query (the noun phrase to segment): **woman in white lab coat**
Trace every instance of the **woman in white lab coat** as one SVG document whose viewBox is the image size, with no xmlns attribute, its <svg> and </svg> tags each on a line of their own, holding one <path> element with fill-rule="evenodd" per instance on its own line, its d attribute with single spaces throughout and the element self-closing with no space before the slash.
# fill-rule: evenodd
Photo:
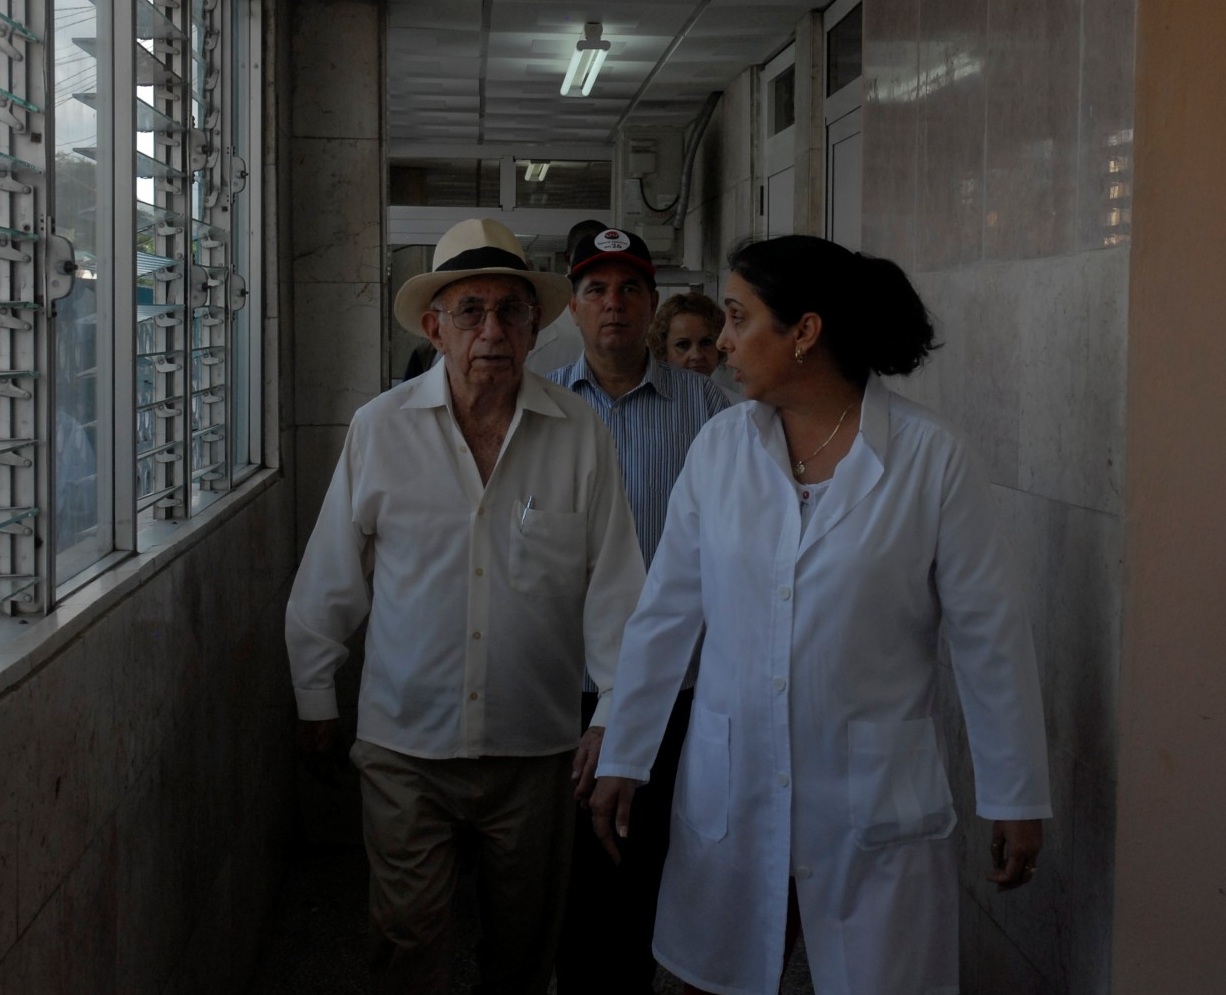
<svg viewBox="0 0 1226 995">
<path fill-rule="evenodd" d="M 665 531 L 636 612 L 626 628 L 592 807 L 598 830 L 615 856 L 637 784 L 645 780 L 697 633 L 707 626 L 692 716 L 677 782 L 670 848 L 659 901 L 654 948 L 658 961 L 696 992 L 776 995 L 792 928 L 802 928 L 815 990 L 822 995 L 949 995 L 958 991 L 955 817 L 943 759 L 937 692 L 941 667 L 952 668 L 974 760 L 977 815 L 993 821 L 987 877 L 1006 889 L 1030 881 L 1050 808 L 1043 720 L 1029 621 L 985 477 L 957 434 L 931 412 L 891 392 L 879 376 L 914 372 L 934 345 L 926 310 L 899 267 L 807 235 L 743 244 L 731 255 L 720 346 L 750 402 L 721 413 L 697 437 L 672 495 Z"/>
</svg>

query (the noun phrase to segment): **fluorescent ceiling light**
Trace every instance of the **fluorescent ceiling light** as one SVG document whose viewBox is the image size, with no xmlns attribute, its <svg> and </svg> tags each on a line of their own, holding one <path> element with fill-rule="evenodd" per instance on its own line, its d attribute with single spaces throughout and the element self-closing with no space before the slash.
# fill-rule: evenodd
<svg viewBox="0 0 1226 995">
<path fill-rule="evenodd" d="M 564 96 L 589 96 L 597 77 L 611 47 L 610 43 L 601 39 L 602 27 L 601 22 L 586 22 L 585 27 L 585 37 L 576 43 L 560 92 Z"/>
<path fill-rule="evenodd" d="M 550 161 L 542 162 L 536 162 L 529 160 L 526 167 L 525 180 L 531 182 L 538 182 L 544 180 L 551 165 Z"/>
</svg>

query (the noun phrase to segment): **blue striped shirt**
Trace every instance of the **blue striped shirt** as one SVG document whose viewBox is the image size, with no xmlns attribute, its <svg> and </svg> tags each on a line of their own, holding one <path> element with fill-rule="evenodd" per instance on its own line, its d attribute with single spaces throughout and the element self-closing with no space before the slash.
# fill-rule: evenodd
<svg viewBox="0 0 1226 995">
<path fill-rule="evenodd" d="M 615 400 L 600 387 L 583 356 L 577 361 L 547 374 L 547 378 L 577 393 L 589 403 L 612 433 L 645 564 L 649 568 L 663 530 L 670 495 L 692 441 L 710 417 L 729 406 L 729 399 L 713 381 L 703 375 L 660 363 L 651 355 L 641 384 Z M 693 667 L 683 686 L 693 686 Z M 585 691 L 596 689 L 585 677 Z"/>
</svg>

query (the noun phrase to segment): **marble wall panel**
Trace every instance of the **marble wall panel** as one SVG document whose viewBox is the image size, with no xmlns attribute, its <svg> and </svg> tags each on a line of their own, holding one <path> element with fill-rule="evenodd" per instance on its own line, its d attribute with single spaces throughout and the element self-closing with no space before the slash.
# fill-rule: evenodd
<svg viewBox="0 0 1226 995">
<path fill-rule="evenodd" d="M 993 261 L 1059 254 L 1073 249 L 1076 220 L 1080 30 L 1080 0 L 992 0 L 988 5 L 987 99 L 984 218 L 984 257 Z"/>
<path fill-rule="evenodd" d="M 58 659 L 40 669 L 14 693 L 14 707 L 26 709 L 33 718 L 13 762 L 24 775 L 17 791 L 17 885 L 19 928 L 25 928 L 83 855 L 99 824 L 117 802 L 118 773 L 122 764 L 112 747 L 115 718 L 109 654 L 126 643 L 112 638 L 119 626 L 97 626 L 86 635 L 94 637 L 86 654 L 80 641 Z"/>
<path fill-rule="evenodd" d="M 116 882 L 118 839 L 114 820 L 108 817 L 93 838 L 82 859 L 62 886 L 61 908 L 63 917 L 60 939 L 67 978 L 66 986 L 58 991 L 81 993 L 115 992 Z M 40 991 L 52 989 L 29 989 Z"/>
<path fill-rule="evenodd" d="M 1051 520 L 1063 511 L 1056 503 L 1011 487 L 993 486 L 992 491 L 999 521 L 1005 533 L 1030 618 L 1040 678 L 1045 694 L 1045 709 L 1049 708 L 1047 690 L 1054 678 L 1050 672 L 1052 667 L 1057 665 L 1050 651 L 1051 639 L 1049 635 L 1052 577 L 1061 564 L 1048 539 L 1052 531 Z M 1049 742 L 1051 721 L 1048 714 Z"/>
<path fill-rule="evenodd" d="M 17 816 L 19 800 L 18 782 L 27 776 L 15 763 L 7 761 L 0 765 L 0 964 L 18 936 L 18 837 L 19 833 Z M 10 694 L 0 698 L 0 756 L 16 759 L 21 742 L 26 734 L 27 724 L 15 705 L 16 695 Z"/>
<path fill-rule="evenodd" d="M 295 366 L 295 419 L 299 426 L 338 425 L 347 426 L 357 408 L 373 398 L 380 389 L 382 365 L 380 286 L 378 282 L 356 283 L 301 283 L 295 292 L 294 319 L 296 331 Z"/>
<path fill-rule="evenodd" d="M 1061 940 L 1067 946 L 1066 963 L 1067 991 L 1076 995 L 1110 995 L 1115 866 L 1116 808 L 1116 780 L 1100 770 L 1076 761 L 1073 766 L 1073 788 L 1070 800 L 1073 840 L 1067 902 L 1070 933 Z"/>
<path fill-rule="evenodd" d="M 297 538 L 299 549 L 299 557 L 314 526 L 326 491 L 340 454 L 348 426 L 324 425 L 298 428 L 297 435 L 298 456 L 296 460 L 297 480 Z"/>
<path fill-rule="evenodd" d="M 116 978 L 118 991 L 161 991 L 173 974 L 175 961 L 191 929 L 188 908 L 197 886 L 190 860 L 191 830 L 188 813 L 179 802 L 184 792 L 183 782 L 191 782 L 177 763 L 163 752 L 151 763 L 117 812 L 117 830 L 124 843 L 118 858 L 116 920 Z"/>
<path fill-rule="evenodd" d="M 979 995 L 1004 995 L 1058 995 L 1059 990 L 1048 983 L 1037 966 L 1015 945 L 993 920 L 989 912 L 964 896 L 960 909 L 961 992 Z"/>
<path fill-rule="evenodd" d="M 379 178 L 384 168 L 382 147 L 377 139 L 325 139 L 297 136 L 291 144 L 293 251 L 293 266 L 289 277 L 298 284 L 313 282 L 380 282 L 383 277 L 383 225 Z"/>
<path fill-rule="evenodd" d="M 369 39 L 383 37 L 382 4 L 366 0 L 299 0 L 294 5 L 292 48 L 293 63 L 299 67 L 315 66 L 327 68 L 317 72 L 297 71 L 293 79 L 292 125 L 296 136 L 376 138 L 380 132 L 384 84 L 382 59 L 376 51 L 371 58 L 353 58 L 354 51 L 370 51 Z"/>
<path fill-rule="evenodd" d="M 995 483 L 1017 487 L 1020 438 L 1022 330 L 1018 325 L 1019 305 L 1005 271 L 991 266 L 917 274 L 913 281 L 932 316 L 941 347 L 933 352 L 920 373 L 895 383 L 900 391 L 934 408 L 964 434 Z"/>
<path fill-rule="evenodd" d="M 894 260 L 910 272 L 914 267 L 918 229 L 917 208 L 917 166 L 919 159 L 919 0 L 902 0 L 893 4 L 868 4 L 864 11 L 864 60 L 865 94 L 863 115 L 862 242 L 864 250 Z"/>
<path fill-rule="evenodd" d="M 1128 276 L 1128 253 L 1122 249 L 1065 256 L 1007 270 L 1024 338 L 1021 379 L 1020 487 L 1078 506 L 1117 514 L 1122 511 Z"/>
<path fill-rule="evenodd" d="M 146 582 L 73 644 L 0 699 L 0 744 L 12 744 L 13 781 L 0 777 L 0 790 L 12 793 L 13 828 L 0 819 L 0 851 L 6 855 L 0 878 L 6 912 L 0 919 L 0 992 L 163 991 L 190 936 L 231 930 L 238 905 L 246 908 L 241 924 L 253 934 L 270 903 L 279 861 L 246 862 L 247 877 L 229 880 L 225 910 L 211 908 L 208 899 L 236 839 L 251 840 L 267 856 L 275 839 L 284 848 L 293 805 L 289 796 L 292 729 L 284 671 L 266 662 L 283 658 L 281 626 L 288 567 L 281 577 L 263 573 L 258 587 L 236 573 L 228 582 L 245 585 L 244 597 L 267 606 L 264 624 L 249 635 L 212 616 L 207 621 L 230 641 L 209 643 L 196 630 L 209 603 L 182 578 L 187 573 L 208 576 L 211 555 L 244 531 L 242 526 L 223 528 Z M 250 722 L 236 703 L 246 695 L 270 703 L 280 694 L 279 721 Z M 267 744 L 264 782 L 246 786 L 247 760 L 260 749 L 239 749 L 239 728 L 254 743 Z M 192 990 L 233 990 L 234 973 L 211 988 L 204 960 Z M 199 647 L 215 646 L 207 662 Z M 133 713 L 154 714 L 145 722 Z"/>
<path fill-rule="evenodd" d="M 1047 573 L 1046 598 L 1040 609 L 1047 622 L 1041 652 L 1048 664 L 1044 689 L 1049 741 L 1072 754 L 1087 769 L 1108 778 L 1115 769 L 1117 733 L 1116 712 L 1122 619 L 1123 555 L 1123 522 L 1120 516 L 1078 508 L 1061 502 L 1052 502 L 1048 534 L 1038 538 L 1049 551 L 1053 568 Z"/>
<path fill-rule="evenodd" d="M 917 231 L 915 265 L 917 270 L 939 270 L 978 262 L 982 256 L 984 216 L 983 164 L 986 123 L 987 6 L 979 0 L 922 0 L 920 11 L 919 68 L 919 153 L 917 187 Z"/>
<path fill-rule="evenodd" d="M 61 894 L 57 891 L 51 895 L 36 917 L 28 925 L 20 939 L 0 960 L 0 995 L 26 995 L 30 993 L 53 993 L 73 991 L 69 986 L 70 966 L 63 939 L 67 931 Z"/>
<path fill-rule="evenodd" d="M 1085 250 L 1126 244 L 1131 236 L 1134 93 L 1136 84 L 1134 51 L 1136 26 L 1134 5 L 1108 0 L 1083 0 L 1083 51 L 1080 82 L 1080 136 L 1077 246 Z"/>
</svg>

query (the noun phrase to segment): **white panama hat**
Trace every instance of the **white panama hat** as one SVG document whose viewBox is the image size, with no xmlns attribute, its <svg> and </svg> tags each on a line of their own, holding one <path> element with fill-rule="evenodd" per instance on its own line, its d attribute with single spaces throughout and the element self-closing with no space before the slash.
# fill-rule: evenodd
<svg viewBox="0 0 1226 995">
<path fill-rule="evenodd" d="M 557 318 L 568 305 L 571 297 L 571 284 L 565 276 L 533 269 L 513 232 L 500 222 L 492 219 L 468 219 L 455 225 L 442 236 L 435 249 L 432 272 L 411 277 L 400 289 L 395 299 L 394 314 L 399 323 L 409 331 L 422 331 L 421 318 L 438 292 L 449 284 L 472 276 L 506 275 L 523 278 L 534 286 L 540 311 L 539 327 L 543 328 Z"/>
</svg>

